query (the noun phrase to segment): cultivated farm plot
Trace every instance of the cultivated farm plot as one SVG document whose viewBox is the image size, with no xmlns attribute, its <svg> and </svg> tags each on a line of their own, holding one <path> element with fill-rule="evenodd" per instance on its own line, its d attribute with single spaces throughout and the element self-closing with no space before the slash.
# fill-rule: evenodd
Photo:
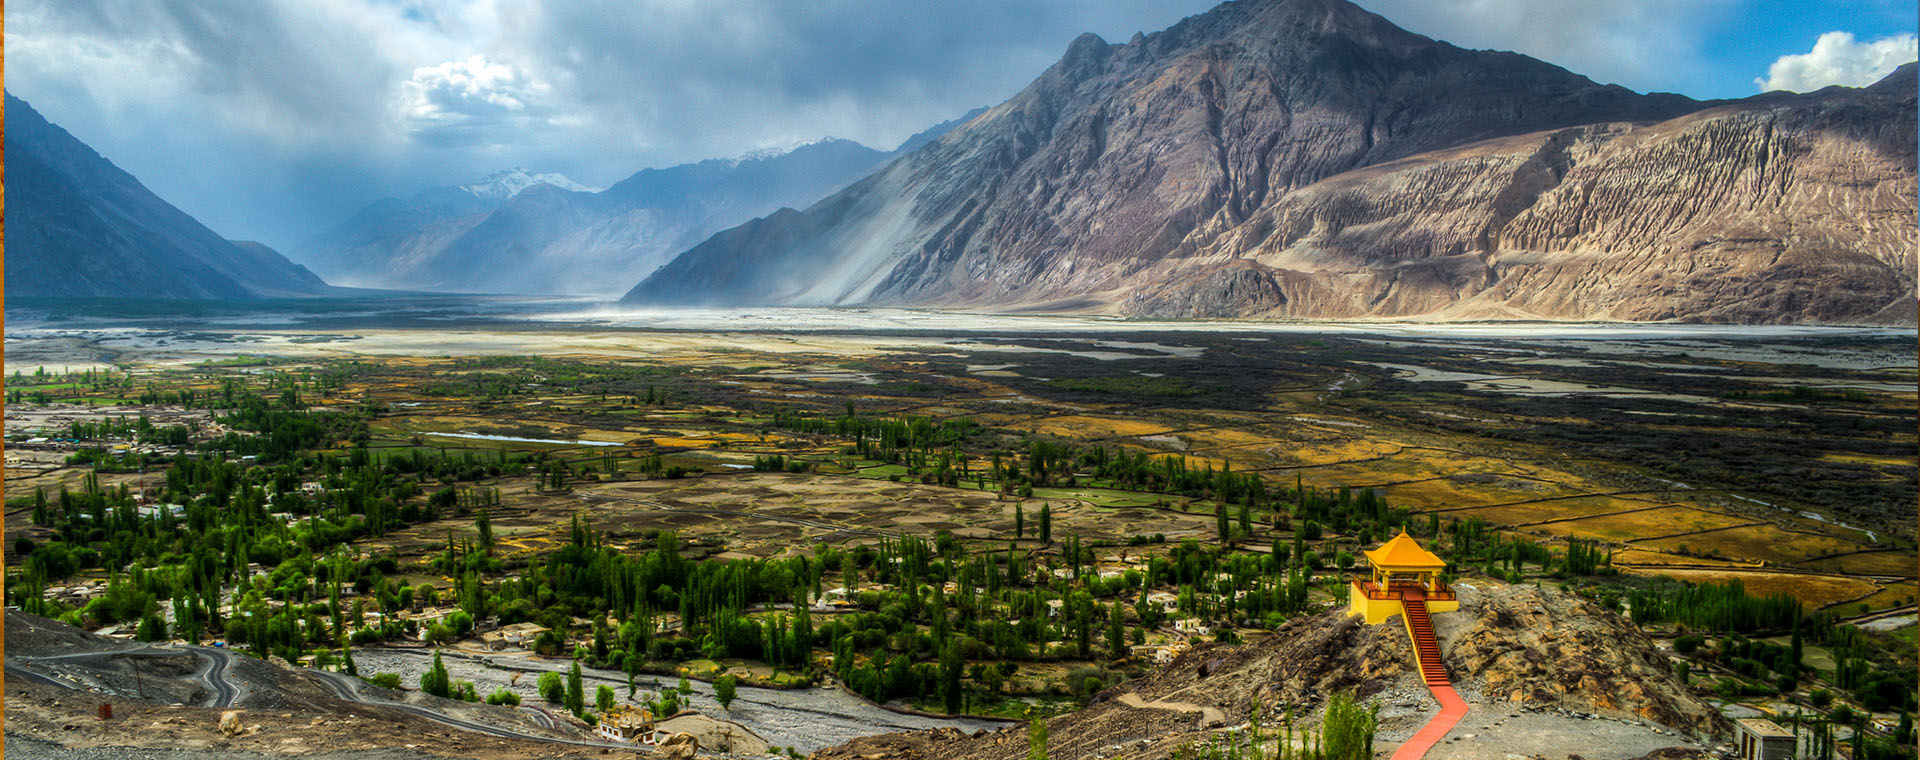
<svg viewBox="0 0 1920 760">
<path fill-rule="evenodd" d="M 1896 550 L 1886 550 L 1850 554 L 1803 562 L 1801 566 L 1811 569 L 1849 574 L 1887 576 L 1915 577 L 1918 563 L 1912 553 Z"/>
<path fill-rule="evenodd" d="M 1769 562 L 1782 565 L 1798 563 L 1808 558 L 1860 550 L 1869 548 L 1855 542 L 1825 534 L 1785 529 L 1770 522 L 1701 534 L 1681 536 L 1635 542 L 1637 546 L 1674 552 L 1683 546 L 1691 553 L 1710 553 L 1718 556 Z"/>
<path fill-rule="evenodd" d="M 1549 480 L 1544 480 L 1501 463 L 1488 461 L 1484 464 L 1493 472 L 1446 475 L 1425 467 L 1393 471 L 1392 477 L 1405 477 L 1402 481 L 1391 481 L 1377 489 L 1393 503 L 1419 512 L 1440 511 L 1451 517 L 1464 517 L 1489 507 L 1517 506 L 1528 507 L 1513 514 L 1529 522 L 1550 518 L 1552 513 L 1544 512 L 1557 502 L 1545 500 L 1580 496 L 1595 492 Z M 1382 463 L 1375 463 L 1364 467 L 1376 478 L 1389 477 L 1381 472 Z M 1324 473 L 1308 472 L 1309 479 L 1317 474 L 1344 477 L 1345 472 L 1334 471 Z"/>
<path fill-rule="evenodd" d="M 1798 598 L 1811 610 L 1862 600 L 1880 592 L 1881 586 L 1869 579 L 1821 574 L 1759 571 L 1663 568 L 1659 569 L 1623 568 L 1626 572 L 1642 575 L 1665 575 L 1676 579 L 1698 583 L 1723 583 L 1737 578 L 1751 595 L 1786 593 Z"/>
<path fill-rule="evenodd" d="M 1174 426 L 1154 421 L 1126 418 L 1115 418 L 1084 415 L 1064 415 L 1010 425 L 1015 429 L 1024 429 L 1039 434 L 1079 440 L 1094 440 L 1155 435 L 1174 430 Z"/>
<path fill-rule="evenodd" d="M 1864 599 L 1858 600 L 1857 604 L 1865 604 L 1868 609 L 1875 610 L 1911 605 L 1920 597 L 1920 591 L 1916 591 L 1916 584 L 1911 582 L 1884 584 L 1879 592 Z M 1853 611 L 1842 608 L 1845 613 Z"/>
<path fill-rule="evenodd" d="M 1676 554 L 1638 549 L 1624 549 L 1613 552 L 1612 559 L 1614 565 L 1624 567 L 1630 566 L 1647 568 L 1649 572 L 1656 572 L 1661 568 L 1707 567 L 1730 568 L 1757 568 L 1761 566 L 1758 562 L 1681 556 Z"/>
<path fill-rule="evenodd" d="M 653 529 L 680 531 L 688 537 L 714 536 L 727 539 L 730 547 L 765 557 L 789 550 L 803 551 L 815 542 L 860 543 L 885 535 L 929 536 L 944 529 L 964 538 L 1001 540 L 1013 538 L 1015 503 L 1021 504 L 1027 513 L 1029 539 L 1036 532 L 1041 505 L 1052 505 L 1055 538 L 1075 533 L 1090 541 L 1123 541 L 1136 534 L 1205 535 L 1214 529 L 1213 516 L 1144 507 L 1104 507 L 1064 497 L 1002 498 L 983 491 L 852 477 L 777 473 L 742 473 L 724 476 L 582 485 L 577 491 L 602 498 L 590 506 L 595 524 L 621 536 Z"/>
<path fill-rule="evenodd" d="M 1590 538 L 1597 537 L 1618 542 L 1630 542 L 1646 537 L 1719 530 L 1753 522 L 1746 519 L 1680 506 L 1667 506 L 1629 512 L 1589 517 L 1530 526 L 1529 530 L 1554 534 Z"/>
<path fill-rule="evenodd" d="M 1508 525 L 1531 525 L 1553 520 L 1576 520 L 1663 506 L 1659 503 L 1641 500 L 1627 495 L 1584 495 L 1567 498 L 1545 497 L 1520 503 L 1454 510 L 1447 513 L 1447 517 L 1479 517 L 1492 523 Z"/>
</svg>

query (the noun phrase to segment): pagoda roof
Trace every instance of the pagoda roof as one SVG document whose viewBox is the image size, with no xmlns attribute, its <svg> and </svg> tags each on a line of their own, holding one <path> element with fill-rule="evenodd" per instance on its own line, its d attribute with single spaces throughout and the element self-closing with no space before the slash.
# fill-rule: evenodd
<svg viewBox="0 0 1920 760">
<path fill-rule="evenodd" d="M 1386 568 L 1443 568 L 1447 565 L 1444 560 L 1422 547 L 1403 530 L 1400 534 L 1378 548 L 1364 552 L 1371 566 Z"/>
</svg>

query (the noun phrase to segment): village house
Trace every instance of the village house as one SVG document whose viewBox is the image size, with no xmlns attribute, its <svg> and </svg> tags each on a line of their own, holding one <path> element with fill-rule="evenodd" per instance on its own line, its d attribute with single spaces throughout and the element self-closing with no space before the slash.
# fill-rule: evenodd
<svg viewBox="0 0 1920 760">
<path fill-rule="evenodd" d="M 621 705 L 600 716 L 596 729 L 598 735 L 610 741 L 645 744 L 650 745 L 658 744 L 663 737 L 656 728 L 651 710 Z"/>
<path fill-rule="evenodd" d="M 509 646 L 530 648 L 538 637 L 551 629 L 529 621 L 505 626 L 483 635 L 483 640 L 490 648 L 499 649 Z M 494 641 L 498 641 L 498 646 L 494 646 Z"/>
<path fill-rule="evenodd" d="M 1791 760 L 1796 756 L 1797 742 L 1794 733 L 1769 720 L 1762 718 L 1743 718 L 1735 720 L 1738 757 L 1742 760 Z"/>
<path fill-rule="evenodd" d="M 1207 636 L 1212 635 L 1213 629 L 1199 618 L 1185 618 L 1174 621 L 1175 632 L 1189 636 Z"/>
<path fill-rule="evenodd" d="M 1156 665 L 1167 665 L 1191 647 L 1185 639 L 1178 639 L 1165 644 L 1145 644 L 1135 645 L 1130 648 L 1130 654 L 1137 658 L 1150 661 Z"/>
</svg>

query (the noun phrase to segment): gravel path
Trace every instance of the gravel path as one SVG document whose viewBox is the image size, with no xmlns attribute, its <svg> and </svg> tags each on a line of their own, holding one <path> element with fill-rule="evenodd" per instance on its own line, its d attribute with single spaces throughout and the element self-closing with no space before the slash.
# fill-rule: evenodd
<svg viewBox="0 0 1920 760">
<path fill-rule="evenodd" d="M 721 710 L 708 683 L 693 681 L 692 707 L 705 714 L 740 724 L 774 746 L 795 748 L 805 753 L 865 736 L 949 726 L 970 733 L 979 729 L 996 729 L 1005 723 L 975 719 L 949 719 L 899 714 L 878 708 L 833 686 L 779 691 L 740 685 L 730 710 Z M 548 707 L 558 716 L 564 713 L 558 706 L 549 706 L 536 693 L 540 671 L 567 672 L 569 662 L 507 653 L 476 653 L 442 650 L 443 660 L 452 679 L 472 681 L 482 696 L 504 686 L 520 694 L 523 706 Z M 361 673 L 392 672 L 400 675 L 404 685 L 416 687 L 420 677 L 431 665 L 430 649 L 357 648 L 353 654 Z M 590 704 L 596 685 L 607 684 L 625 704 L 627 676 L 620 671 L 582 668 Z M 636 679 L 635 702 L 652 699 L 661 689 L 677 687 L 678 678 L 643 674 Z M 523 673 L 516 684 L 511 682 L 515 672 Z"/>
</svg>

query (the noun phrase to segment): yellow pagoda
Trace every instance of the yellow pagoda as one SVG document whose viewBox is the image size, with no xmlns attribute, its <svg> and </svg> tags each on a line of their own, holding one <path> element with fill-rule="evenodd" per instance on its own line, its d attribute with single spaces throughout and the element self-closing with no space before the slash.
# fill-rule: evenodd
<svg viewBox="0 0 1920 760">
<path fill-rule="evenodd" d="M 1404 612 L 1402 598 L 1424 599 L 1426 611 L 1438 613 L 1458 610 L 1458 598 L 1440 576 L 1447 566 L 1444 560 L 1422 547 L 1404 531 L 1378 548 L 1364 552 L 1371 572 L 1371 579 L 1352 581 L 1349 615 L 1364 615 L 1367 624 L 1378 624 Z"/>
</svg>

